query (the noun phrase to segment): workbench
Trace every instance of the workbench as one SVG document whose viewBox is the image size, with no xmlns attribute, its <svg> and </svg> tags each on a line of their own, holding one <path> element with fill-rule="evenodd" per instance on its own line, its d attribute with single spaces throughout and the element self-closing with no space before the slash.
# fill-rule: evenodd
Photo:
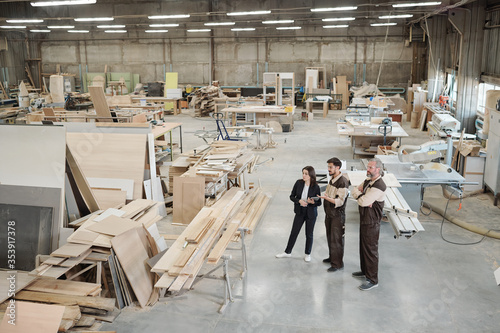
<svg viewBox="0 0 500 333">
<path fill-rule="evenodd" d="M 172 132 L 175 128 L 179 128 L 179 137 L 180 141 L 179 146 L 181 153 L 183 152 L 182 135 L 182 123 L 164 123 L 157 125 L 153 126 L 152 130 L 155 141 L 155 145 L 164 145 L 165 141 L 165 135 L 168 134 L 170 138 L 169 143 L 171 160 L 173 161 L 173 147 Z"/>
<path fill-rule="evenodd" d="M 180 99 L 176 98 L 156 97 L 132 97 L 132 101 L 135 102 L 140 102 L 140 100 L 146 100 L 147 103 L 171 103 L 175 104 L 173 109 L 174 115 L 176 115 L 180 113 Z"/>
<path fill-rule="evenodd" d="M 382 144 L 384 135 L 377 130 L 380 125 L 381 124 L 367 123 L 345 122 L 347 123 L 337 123 L 338 134 L 342 136 L 351 136 L 351 144 L 354 158 L 355 155 L 369 155 L 374 156 L 377 152 L 377 147 L 372 148 L 372 150 L 366 150 L 365 148 L 371 147 L 371 142 L 374 142 Z M 401 144 L 402 137 L 407 137 L 409 136 L 399 123 L 393 121 L 392 126 L 392 132 L 387 134 L 386 137 L 388 141 L 395 140 Z"/>
<path fill-rule="evenodd" d="M 224 114 L 224 119 L 227 120 L 230 113 L 232 114 L 232 120 L 231 124 L 234 126 L 237 125 L 236 116 L 238 114 L 254 114 L 253 124 L 256 125 L 258 116 L 270 117 L 271 116 L 293 116 L 295 110 L 295 106 L 290 106 L 291 112 L 287 111 L 284 106 L 245 106 L 243 107 L 231 107 L 225 108 L 219 111 L 219 112 Z"/>
<path fill-rule="evenodd" d="M 322 104 L 323 110 L 323 118 L 326 118 L 328 114 L 329 104 L 329 100 L 313 100 L 312 98 L 306 100 L 306 110 L 309 112 L 313 112 L 313 105 L 316 104 Z"/>
<path fill-rule="evenodd" d="M 467 182 L 465 178 L 451 168 L 441 171 L 437 169 L 422 169 L 416 164 L 408 162 L 400 162 L 397 155 L 376 155 L 382 162 L 386 171 L 394 174 L 401 185 L 399 190 L 413 211 L 419 212 L 424 192 L 424 188 L 429 186 L 440 185 L 460 186 L 466 184 L 472 184 L 472 182 Z"/>
</svg>

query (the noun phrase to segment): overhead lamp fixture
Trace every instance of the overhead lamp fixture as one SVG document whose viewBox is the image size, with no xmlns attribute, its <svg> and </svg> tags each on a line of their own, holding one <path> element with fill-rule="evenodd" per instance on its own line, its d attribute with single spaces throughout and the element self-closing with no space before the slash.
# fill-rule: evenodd
<svg viewBox="0 0 500 333">
<path fill-rule="evenodd" d="M 261 23 L 266 24 L 285 24 L 294 23 L 294 20 L 271 20 L 269 21 L 264 21 Z"/>
<path fill-rule="evenodd" d="M 168 32 L 168 30 L 164 30 L 158 29 L 156 30 L 145 30 L 146 33 L 164 33 Z"/>
<path fill-rule="evenodd" d="M 73 33 L 89 33 L 89 31 L 87 30 L 69 30 L 66 32 Z"/>
<path fill-rule="evenodd" d="M 115 19 L 112 17 L 96 17 L 94 18 L 75 18 L 74 20 L 78 22 L 82 22 L 99 21 L 112 21 Z"/>
<path fill-rule="evenodd" d="M 401 15 L 393 15 L 379 16 L 379 19 L 390 19 L 405 18 L 409 18 L 414 16 L 411 14 L 403 14 Z"/>
<path fill-rule="evenodd" d="M 127 26 L 125 25 L 98 25 L 97 28 L 104 29 L 109 29 L 120 28 L 124 28 Z"/>
<path fill-rule="evenodd" d="M 149 27 L 177 27 L 180 25 L 178 24 L 153 24 L 149 25 Z"/>
<path fill-rule="evenodd" d="M 211 29 L 188 29 L 187 32 L 207 32 L 211 31 Z"/>
<path fill-rule="evenodd" d="M 231 31 L 252 31 L 256 30 L 256 28 L 232 28 Z"/>
<path fill-rule="evenodd" d="M 12 19 L 10 20 L 6 20 L 7 23 L 40 23 L 44 22 L 44 20 L 38 19 Z"/>
<path fill-rule="evenodd" d="M 48 29 L 72 29 L 76 26 L 47 26 Z"/>
<path fill-rule="evenodd" d="M 222 26 L 231 25 L 235 25 L 235 22 L 208 22 L 203 24 L 206 26 Z"/>
<path fill-rule="evenodd" d="M 321 8 L 317 8 L 309 9 L 313 12 L 317 12 L 336 11 L 345 11 L 356 10 L 357 8 L 357 6 L 348 6 L 344 7 L 339 7 Z"/>
<path fill-rule="evenodd" d="M 326 18 L 321 20 L 325 22 L 342 21 L 352 21 L 356 19 L 353 17 L 344 17 L 342 18 Z"/>
<path fill-rule="evenodd" d="M 108 33 L 127 33 L 127 30 L 106 30 L 103 32 Z"/>
<path fill-rule="evenodd" d="M 323 28 L 346 28 L 350 26 L 348 25 L 325 25 L 327 26 L 323 26 Z"/>
<path fill-rule="evenodd" d="M 148 19 L 167 19 L 184 18 L 188 18 L 191 16 L 188 14 L 178 14 L 176 15 L 164 15 L 148 16 Z"/>
<path fill-rule="evenodd" d="M 440 2 L 420 2 L 418 3 L 407 3 L 393 4 L 392 6 L 396 8 L 414 7 L 423 6 L 434 6 L 439 5 L 442 3 Z"/>
<path fill-rule="evenodd" d="M 301 29 L 301 27 L 276 27 L 277 30 L 297 30 Z"/>
<path fill-rule="evenodd" d="M 30 2 L 31 6 L 36 7 L 52 6 L 69 5 L 76 5 L 91 4 L 95 4 L 97 0 L 62 0 L 60 1 L 50 1 Z"/>
<path fill-rule="evenodd" d="M 380 26 L 393 26 L 398 24 L 396 23 L 373 23 L 369 25 L 375 27 Z"/>
<path fill-rule="evenodd" d="M 235 12 L 227 13 L 228 16 L 237 16 L 254 15 L 260 15 L 271 14 L 271 11 L 269 10 L 264 10 L 260 11 L 253 11 L 239 12 Z"/>
<path fill-rule="evenodd" d="M 30 30 L 30 32 L 37 33 L 49 33 L 52 31 L 50 30 L 45 30 L 41 29 L 43 30 Z"/>
<path fill-rule="evenodd" d="M 24 29 L 27 27 L 25 26 L 0 26 L 0 28 L 5 29 Z"/>
</svg>

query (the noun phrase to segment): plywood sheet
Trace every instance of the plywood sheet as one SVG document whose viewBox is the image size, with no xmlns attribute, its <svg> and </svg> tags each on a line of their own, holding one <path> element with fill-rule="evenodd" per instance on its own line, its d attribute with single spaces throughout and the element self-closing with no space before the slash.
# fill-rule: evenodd
<svg viewBox="0 0 500 333">
<path fill-rule="evenodd" d="M 106 100 L 103 88 L 99 86 L 89 86 L 88 88 L 92 99 L 97 116 L 103 117 L 107 117 L 109 119 L 101 119 L 98 121 L 105 122 L 112 122 L 110 110 Z"/>
<path fill-rule="evenodd" d="M 5 333 L 21 333 L 32 332 L 57 333 L 61 321 L 65 310 L 65 306 L 51 305 L 17 301 L 16 304 L 16 321 L 14 326 L 8 323 L 10 319 L 7 311 L 0 325 L 0 332 Z"/>
<path fill-rule="evenodd" d="M 113 247 L 123 269 L 141 307 L 145 307 L 150 297 L 153 290 L 153 286 L 149 270 L 147 269 L 146 262 L 149 258 L 145 248 L 142 243 L 139 233 L 144 233 L 144 228 L 139 228 L 133 229 L 117 236 L 111 240 Z"/>
<path fill-rule="evenodd" d="M 82 133 L 67 133 L 67 142 L 74 156 L 81 168 L 85 177 L 98 178 L 127 179 L 133 179 L 134 183 L 133 199 L 137 199 L 142 198 L 142 184 L 144 177 L 144 169 L 146 154 L 146 142 L 147 138 L 146 134 L 122 134 L 100 133 L 96 134 Z"/>
<path fill-rule="evenodd" d="M 60 257 L 67 257 L 65 258 L 73 257 L 77 257 L 79 256 L 89 249 L 92 246 L 81 244 L 68 243 L 66 244 L 55 251 L 51 253 L 51 256 Z"/>
<path fill-rule="evenodd" d="M 185 224 L 189 224 L 203 207 L 205 202 L 205 177 L 174 177 L 173 204 L 174 209 L 173 212 L 173 222 Z"/>
<path fill-rule="evenodd" d="M 100 188 L 115 189 L 119 189 L 127 193 L 126 199 L 131 200 L 133 199 L 134 180 L 130 179 L 125 179 L 103 178 L 96 178 L 88 177 L 87 180 L 91 188 Z"/>
<path fill-rule="evenodd" d="M 0 304 L 8 298 L 10 286 L 10 280 L 7 279 L 13 274 L 7 271 L 0 271 Z M 28 275 L 28 272 L 17 271 L 15 275 L 16 288 L 15 289 L 16 293 L 24 288 L 38 278 L 33 276 Z"/>
<path fill-rule="evenodd" d="M 102 286 L 99 284 L 85 282 L 66 280 L 58 280 L 43 278 L 39 278 L 27 287 L 23 289 L 31 291 L 44 292 L 67 295 L 86 296 L 92 293 Z"/>
<path fill-rule="evenodd" d="M 116 236 L 121 234 L 131 229 L 137 228 L 142 225 L 138 222 L 134 221 L 130 219 L 119 217 L 112 215 L 99 222 L 92 225 L 87 228 L 88 230 L 112 236 Z"/>
<path fill-rule="evenodd" d="M 113 208 L 126 203 L 127 192 L 120 190 L 110 189 L 106 189 L 92 188 L 92 191 L 97 201 L 100 208 L 103 209 Z"/>
</svg>

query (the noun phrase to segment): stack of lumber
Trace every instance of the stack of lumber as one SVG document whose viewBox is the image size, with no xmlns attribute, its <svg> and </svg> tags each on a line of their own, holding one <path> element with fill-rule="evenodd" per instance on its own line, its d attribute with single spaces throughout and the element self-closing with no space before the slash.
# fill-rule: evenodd
<svg viewBox="0 0 500 333">
<path fill-rule="evenodd" d="M 206 86 L 201 88 L 194 91 L 194 97 L 191 102 L 195 109 L 195 117 L 209 116 L 209 112 L 210 113 L 215 111 L 215 98 L 222 96 L 222 91 L 219 87 L 215 86 Z"/>
<path fill-rule="evenodd" d="M 16 294 L 12 297 L 16 300 L 6 300 L 8 294 L 4 288 L 3 284 L 13 273 L 5 271 L 0 271 L 0 276 L 2 287 L 2 297 L 0 305 L 0 318 L 4 318 L 0 326 L 0 331 L 5 332 L 75 332 L 81 329 L 92 330 L 98 330 L 101 325 L 99 321 L 105 321 L 112 322 L 120 313 L 115 307 L 115 299 L 94 296 L 100 289 L 100 284 L 66 280 L 56 280 L 48 278 L 32 277 L 26 272 L 17 271 L 16 276 Z M 9 319 L 10 307 L 13 302 L 16 308 L 16 325 L 6 325 Z"/>
<path fill-rule="evenodd" d="M 226 249 L 230 241 L 235 240 L 239 227 L 248 227 L 254 229 L 263 213 L 270 197 L 255 189 L 249 191 L 247 195 L 240 189 L 233 187 L 218 201 L 211 207 L 203 207 L 173 244 L 150 270 L 162 276 L 156 284 L 154 288 L 165 288 L 172 293 L 190 289 L 203 264 L 208 257 L 209 264 L 216 264 Z"/>
<path fill-rule="evenodd" d="M 135 296 L 142 308 L 155 303 L 159 296 L 157 292 L 152 289 L 154 281 L 147 268 L 145 262 L 152 257 L 167 248 L 165 241 L 160 235 L 156 223 L 162 218 L 158 214 L 158 203 L 150 200 L 138 199 L 118 209 L 111 208 L 104 211 L 95 212 L 73 223 L 80 227 L 68 237 L 68 242 L 50 255 L 44 262 L 29 274 L 56 279 L 64 275 L 68 280 L 81 275 L 101 262 L 107 263 L 112 282 L 113 288 L 109 288 L 106 279 L 103 280 L 108 291 L 116 296 L 116 301 L 120 309 L 132 303 Z M 101 274 L 101 265 L 97 266 L 96 280 L 100 288 Z M 101 292 L 101 288 L 93 292 L 94 296 Z M 90 265 L 84 269 L 81 265 Z"/>
<path fill-rule="evenodd" d="M 232 141 L 217 141 L 209 145 L 212 147 L 196 167 L 196 175 L 203 176 L 208 178 L 217 179 L 223 175 L 234 171 L 239 164 L 240 168 L 247 165 L 254 158 L 254 154 L 246 150 L 247 148 L 248 142 Z"/>
</svg>

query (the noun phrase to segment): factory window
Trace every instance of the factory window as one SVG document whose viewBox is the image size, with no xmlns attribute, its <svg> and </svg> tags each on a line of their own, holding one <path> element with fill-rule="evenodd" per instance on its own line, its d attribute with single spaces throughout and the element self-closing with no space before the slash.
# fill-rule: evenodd
<svg viewBox="0 0 500 333">
<path fill-rule="evenodd" d="M 484 110 L 486 103 L 486 92 L 489 90 L 500 90 L 500 86 L 486 83 L 481 83 L 479 84 L 478 93 L 478 100 L 477 113 L 481 115 L 482 117 L 484 114 Z"/>
</svg>

